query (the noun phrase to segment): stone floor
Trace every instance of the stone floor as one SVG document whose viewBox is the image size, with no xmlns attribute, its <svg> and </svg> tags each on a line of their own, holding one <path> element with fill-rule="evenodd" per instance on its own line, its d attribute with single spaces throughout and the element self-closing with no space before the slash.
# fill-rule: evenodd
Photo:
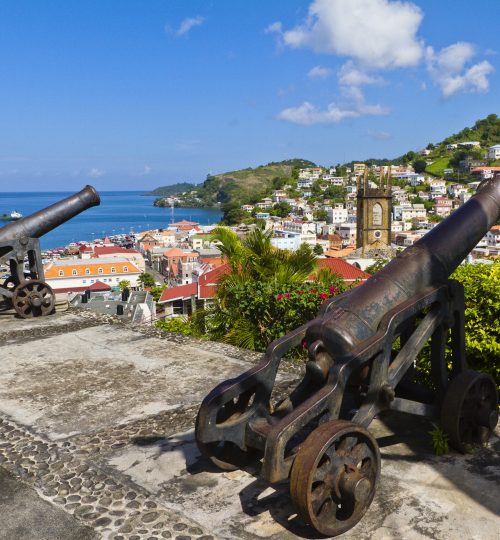
<svg viewBox="0 0 500 540">
<path fill-rule="evenodd" d="M 193 438 L 193 423 L 200 402 L 213 385 L 248 368 L 257 355 L 228 346 L 171 335 L 160 336 L 154 329 L 133 330 L 112 320 L 68 312 L 32 321 L 3 318 L 0 328 L 0 540 L 46 539 L 71 540 L 100 538 L 130 540 L 173 538 L 179 540 L 239 539 L 243 540 L 317 538 L 314 532 L 296 519 L 286 485 L 269 487 L 259 479 L 257 466 L 229 473 L 220 472 L 200 456 Z M 391 413 L 374 421 L 370 428 L 378 440 L 382 455 L 382 475 L 375 500 L 360 524 L 343 537 L 361 539 L 500 539 L 500 439 L 494 436 L 489 447 L 470 457 L 452 453 L 439 459 L 431 451 L 428 421 Z M 297 368 L 292 366 L 281 373 L 279 387 L 285 391 L 297 377 Z"/>
</svg>

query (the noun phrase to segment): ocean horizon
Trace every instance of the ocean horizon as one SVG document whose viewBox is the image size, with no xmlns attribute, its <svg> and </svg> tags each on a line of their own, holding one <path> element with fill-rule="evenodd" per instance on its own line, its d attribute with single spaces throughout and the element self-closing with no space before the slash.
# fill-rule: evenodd
<svg viewBox="0 0 500 540">
<path fill-rule="evenodd" d="M 144 191 L 128 191 L 100 191 L 101 202 L 100 206 L 90 208 L 48 233 L 40 239 L 41 249 L 51 249 L 64 246 L 76 241 L 88 241 L 105 236 L 135 232 L 157 228 L 166 228 L 170 223 L 184 219 L 198 222 L 201 226 L 216 223 L 222 218 L 222 212 L 216 209 L 206 208 L 160 208 L 152 206 L 156 196 L 144 195 Z M 51 191 L 5 192 L 0 191 L 0 214 L 9 214 L 14 210 L 21 213 L 25 217 L 75 193 L 75 191 Z"/>
</svg>

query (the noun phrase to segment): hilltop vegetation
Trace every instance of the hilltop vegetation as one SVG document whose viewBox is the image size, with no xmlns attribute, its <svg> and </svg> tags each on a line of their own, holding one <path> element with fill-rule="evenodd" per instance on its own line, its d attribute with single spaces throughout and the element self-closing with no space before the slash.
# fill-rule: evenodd
<svg viewBox="0 0 500 540">
<path fill-rule="evenodd" d="M 178 194 L 185 193 L 182 199 L 182 206 L 191 207 L 205 207 L 222 206 L 223 211 L 227 205 L 237 206 L 254 203 L 271 193 L 273 189 L 278 189 L 291 179 L 293 171 L 298 171 L 299 168 L 314 167 L 314 163 L 310 161 L 301 159 L 292 159 L 279 162 L 273 162 L 254 168 L 249 168 L 213 175 L 208 175 L 205 181 L 201 184 L 196 185 L 190 184 L 176 184 L 172 186 L 160 187 L 149 193 L 162 197 L 166 197 Z M 163 205 L 162 200 L 158 199 L 154 204 Z"/>
<path fill-rule="evenodd" d="M 190 191 L 195 188 L 195 184 L 185 182 L 181 183 L 178 183 L 166 186 L 159 187 L 149 192 L 146 192 L 145 195 L 153 195 L 161 197 L 167 197 L 184 193 Z"/>
</svg>

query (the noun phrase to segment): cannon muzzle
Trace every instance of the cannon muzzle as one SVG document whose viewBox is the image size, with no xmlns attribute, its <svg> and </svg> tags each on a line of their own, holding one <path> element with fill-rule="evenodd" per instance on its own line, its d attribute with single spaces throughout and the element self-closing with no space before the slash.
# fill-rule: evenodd
<svg viewBox="0 0 500 540">
<path fill-rule="evenodd" d="M 39 238 L 53 229 L 89 208 L 100 204 L 100 197 L 94 187 L 88 185 L 79 192 L 31 215 L 9 224 L 0 229 L 0 243 L 5 243 L 14 240 L 19 240 L 23 238 Z"/>
</svg>

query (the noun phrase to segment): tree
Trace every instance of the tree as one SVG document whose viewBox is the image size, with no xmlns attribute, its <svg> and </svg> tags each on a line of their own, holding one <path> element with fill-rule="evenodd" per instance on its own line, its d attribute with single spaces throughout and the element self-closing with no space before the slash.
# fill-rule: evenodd
<svg viewBox="0 0 500 540">
<path fill-rule="evenodd" d="M 143 288 L 150 288 L 155 286 L 155 280 L 153 275 L 149 273 L 145 272 L 144 272 L 140 274 L 138 278 L 138 282 L 142 284 Z"/>
<path fill-rule="evenodd" d="M 327 221 L 328 219 L 328 215 L 326 210 L 322 209 L 315 211 L 314 216 L 315 220 L 320 221 Z"/>
<path fill-rule="evenodd" d="M 415 159 L 412 163 L 414 169 L 416 173 L 420 173 L 424 172 L 427 166 L 427 163 L 425 159 L 419 158 Z"/>
<path fill-rule="evenodd" d="M 209 338 L 256 350 L 263 350 L 272 340 L 290 330 L 290 325 L 298 323 L 306 316 L 315 315 L 323 297 L 316 299 L 318 288 L 303 299 L 296 298 L 297 305 L 289 312 L 283 314 L 284 306 L 276 306 L 277 295 L 289 294 L 304 287 L 304 282 L 316 269 L 316 257 L 310 246 L 303 244 L 294 252 L 274 248 L 271 243 L 272 232 L 257 228 L 241 240 L 233 231 L 224 227 L 217 227 L 213 232 L 213 238 L 219 241 L 219 249 L 228 262 L 231 271 L 220 279 L 213 306 L 207 310 L 197 310 L 193 320 L 193 325 L 200 332 L 206 332 Z M 340 288 L 335 280 L 335 291 Z M 325 289 L 321 294 L 331 295 Z M 298 312 L 301 302 L 305 303 Z"/>
<path fill-rule="evenodd" d="M 163 284 L 165 285 L 155 286 L 151 287 L 150 292 L 155 302 L 158 302 L 160 298 L 163 291 L 168 288 L 168 284 Z"/>
<path fill-rule="evenodd" d="M 271 208 L 270 214 L 276 216 L 284 218 L 288 216 L 291 212 L 292 210 L 291 205 L 285 202 L 280 202 L 275 204 L 274 204 L 272 210 Z"/>
<path fill-rule="evenodd" d="M 324 252 L 323 247 L 320 245 L 322 244 L 316 244 L 313 249 L 313 252 L 317 255 L 322 255 Z"/>
<path fill-rule="evenodd" d="M 128 280 L 121 280 L 118 284 L 118 285 L 121 290 L 127 289 L 125 288 L 130 288 L 130 281 Z"/>
</svg>

